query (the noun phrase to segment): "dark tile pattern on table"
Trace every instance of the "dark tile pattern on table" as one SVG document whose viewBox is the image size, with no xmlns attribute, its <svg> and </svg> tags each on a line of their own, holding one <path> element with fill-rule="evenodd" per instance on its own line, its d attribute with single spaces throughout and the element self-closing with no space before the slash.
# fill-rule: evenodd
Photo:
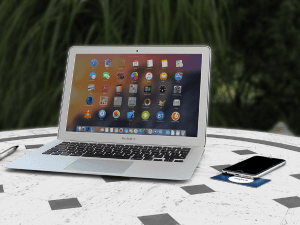
<svg viewBox="0 0 300 225">
<path fill-rule="evenodd" d="M 3 185 L 0 185 L 0 193 L 4 193 L 4 190 Z"/>
<path fill-rule="evenodd" d="M 48 201 L 52 210 L 57 210 L 64 209 L 75 208 L 82 207 L 77 198 L 70 198 L 68 199 L 51 200 Z"/>
<path fill-rule="evenodd" d="M 39 145 L 25 145 L 26 149 L 35 149 L 39 148 L 43 146 L 42 144 L 37 144 Z"/>
<path fill-rule="evenodd" d="M 238 154 L 241 155 L 256 154 L 258 154 L 254 152 L 249 150 L 235 150 L 237 151 L 233 151 L 233 152 Z"/>
<path fill-rule="evenodd" d="M 144 225 L 179 225 L 179 223 L 167 213 L 163 214 L 160 214 L 144 216 L 138 217 L 138 218 L 143 224 Z"/>
<path fill-rule="evenodd" d="M 108 183 L 108 182 L 112 182 L 127 181 L 131 179 L 127 177 L 113 176 L 101 176 L 104 180 L 104 181 Z"/>
<path fill-rule="evenodd" d="M 294 196 L 292 197 L 283 198 L 275 199 L 273 200 L 287 207 L 288 208 L 293 208 L 300 207 L 300 198 L 297 196 Z"/>
<path fill-rule="evenodd" d="M 220 172 L 222 172 L 222 169 L 226 168 L 230 166 L 229 164 L 225 164 L 227 165 L 223 165 L 211 166 L 211 167 L 219 171 Z"/>
<path fill-rule="evenodd" d="M 207 186 L 203 184 L 201 185 L 196 185 L 186 186 L 180 187 L 184 190 L 191 195 L 197 194 L 201 194 L 205 193 L 216 192 Z"/>
<path fill-rule="evenodd" d="M 289 175 L 295 178 L 300 180 L 300 174 L 291 174 L 293 175 Z"/>
</svg>

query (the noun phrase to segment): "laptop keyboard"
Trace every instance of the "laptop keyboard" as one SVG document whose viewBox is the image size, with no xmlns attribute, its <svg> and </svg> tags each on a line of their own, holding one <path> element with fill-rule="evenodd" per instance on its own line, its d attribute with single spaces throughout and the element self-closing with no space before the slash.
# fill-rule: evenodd
<svg viewBox="0 0 300 225">
<path fill-rule="evenodd" d="M 141 160 L 154 161 L 177 162 L 182 162 L 187 156 L 190 151 L 190 148 L 151 146 L 129 145 L 100 144 L 85 143 L 73 142 L 63 142 L 58 145 L 42 153 L 43 154 L 55 155 L 70 156 L 90 157 L 101 158 L 114 158 L 118 159 Z"/>
</svg>

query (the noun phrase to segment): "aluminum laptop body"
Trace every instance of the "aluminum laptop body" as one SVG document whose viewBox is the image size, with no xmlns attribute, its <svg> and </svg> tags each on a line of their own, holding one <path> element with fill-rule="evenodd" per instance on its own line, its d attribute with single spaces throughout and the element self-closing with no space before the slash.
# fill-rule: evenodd
<svg viewBox="0 0 300 225">
<path fill-rule="evenodd" d="M 57 139 L 7 165 L 6 168 L 71 173 L 163 179 L 182 180 L 190 179 L 199 162 L 205 150 L 208 109 L 211 51 L 209 46 L 75 46 L 69 49 L 61 108 L 58 135 Z M 62 142 L 72 142 L 123 145 L 154 146 L 162 146 L 191 149 L 186 158 L 181 162 L 150 161 L 142 160 L 84 157 L 41 154 Z"/>
</svg>

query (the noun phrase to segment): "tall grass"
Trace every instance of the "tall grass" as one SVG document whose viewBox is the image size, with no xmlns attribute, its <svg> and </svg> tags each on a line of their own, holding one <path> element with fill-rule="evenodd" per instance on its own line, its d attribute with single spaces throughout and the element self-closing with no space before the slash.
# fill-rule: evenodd
<svg viewBox="0 0 300 225">
<path fill-rule="evenodd" d="M 110 1 L 106 0 L 52 0 L 48 1 L 32 0 L 17 1 L 13 0 L 5 0 L 0 2 L 0 103 L 0 130 L 57 125 L 58 120 L 67 53 L 68 49 L 73 45 L 110 45 L 153 44 L 206 44 L 211 46 L 214 52 L 213 57 L 214 61 L 212 79 L 213 83 L 211 93 L 213 98 L 217 92 L 217 88 L 222 85 L 226 76 L 234 72 L 234 67 L 229 68 L 226 56 L 228 49 L 227 41 L 230 36 L 230 26 L 224 22 L 230 19 L 226 5 L 226 1 L 202 0 L 193 0 L 189 1 L 179 0 L 153 0 L 149 1 L 143 0 L 133 0 L 129 1 L 119 0 Z M 224 15 L 229 18 L 224 19 Z"/>
</svg>

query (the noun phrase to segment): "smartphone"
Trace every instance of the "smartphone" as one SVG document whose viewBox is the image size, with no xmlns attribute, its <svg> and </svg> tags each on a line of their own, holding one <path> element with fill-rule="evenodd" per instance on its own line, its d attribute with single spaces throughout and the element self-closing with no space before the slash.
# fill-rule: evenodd
<svg viewBox="0 0 300 225">
<path fill-rule="evenodd" d="M 286 161 L 282 159 L 264 157 L 260 156 L 255 156 L 248 159 L 231 166 L 228 167 L 222 170 L 222 173 L 227 174 L 234 175 L 242 177 L 251 178 L 258 178 L 284 165 L 285 165 Z"/>
</svg>

